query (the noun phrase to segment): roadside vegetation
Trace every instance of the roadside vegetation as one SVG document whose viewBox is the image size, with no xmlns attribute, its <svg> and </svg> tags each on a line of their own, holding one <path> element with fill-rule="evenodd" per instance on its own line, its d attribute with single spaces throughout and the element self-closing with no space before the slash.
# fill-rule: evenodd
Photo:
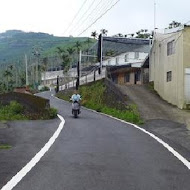
<svg viewBox="0 0 190 190">
<path fill-rule="evenodd" d="M 0 144 L 0 149 L 8 149 L 12 148 L 12 146 L 7 144 Z"/>
<path fill-rule="evenodd" d="M 55 108 L 51 108 L 44 110 L 44 112 L 39 114 L 39 113 L 35 115 L 30 113 L 26 112 L 25 108 L 22 105 L 15 101 L 11 101 L 10 104 L 6 105 L 0 105 L 0 121 L 15 120 L 22 120 L 39 119 L 52 119 L 56 117 L 57 115 L 57 110 Z"/>
<path fill-rule="evenodd" d="M 86 107 L 98 111 L 96 112 L 101 112 L 118 118 L 123 120 L 137 124 L 142 124 L 143 122 L 141 119 L 136 105 L 130 105 L 120 106 L 120 102 L 116 103 L 115 99 L 113 101 L 109 99 L 109 103 L 108 104 L 107 97 L 111 95 L 109 93 L 108 95 L 106 84 L 105 86 L 104 81 L 98 81 L 89 85 L 80 86 L 79 93 L 81 94 L 82 98 L 81 104 Z M 58 93 L 57 96 L 58 97 L 67 101 L 69 101 L 70 98 L 73 93 L 74 89 L 68 89 L 70 90 L 63 91 Z"/>
</svg>

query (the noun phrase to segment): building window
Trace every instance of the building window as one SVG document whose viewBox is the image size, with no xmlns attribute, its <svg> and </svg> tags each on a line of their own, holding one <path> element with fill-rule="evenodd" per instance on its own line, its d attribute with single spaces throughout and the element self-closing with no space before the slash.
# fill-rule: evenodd
<svg viewBox="0 0 190 190">
<path fill-rule="evenodd" d="M 139 52 L 135 52 L 135 59 L 139 59 Z"/>
<path fill-rule="evenodd" d="M 129 54 L 125 54 L 125 62 L 129 62 L 128 61 Z"/>
<path fill-rule="evenodd" d="M 172 71 L 168 71 L 170 72 L 167 72 L 167 82 L 172 81 Z"/>
<path fill-rule="evenodd" d="M 112 76 L 112 81 L 117 84 L 118 84 L 118 75 L 116 74 Z"/>
<path fill-rule="evenodd" d="M 130 73 L 126 73 L 125 76 L 124 81 L 126 82 L 130 82 Z"/>
<path fill-rule="evenodd" d="M 111 60 L 108 60 L 108 65 L 111 65 Z"/>
<path fill-rule="evenodd" d="M 119 57 L 117 57 L 116 60 L 116 65 L 120 64 L 119 63 Z"/>
<path fill-rule="evenodd" d="M 167 54 L 168 56 L 174 54 L 175 52 L 175 40 L 172 41 L 167 43 Z"/>
</svg>

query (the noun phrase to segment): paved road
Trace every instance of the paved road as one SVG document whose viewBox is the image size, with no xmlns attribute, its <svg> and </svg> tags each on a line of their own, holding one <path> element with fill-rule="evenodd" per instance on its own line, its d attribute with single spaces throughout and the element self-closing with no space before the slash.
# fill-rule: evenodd
<svg viewBox="0 0 190 190">
<path fill-rule="evenodd" d="M 156 141 L 144 133 L 130 125 L 125 124 L 105 116 L 83 109 L 81 115 L 78 119 L 74 119 L 71 115 L 71 105 L 55 98 L 51 97 L 50 93 L 43 93 L 43 97 L 50 98 L 52 106 L 56 107 L 61 115 L 65 118 L 65 126 L 58 138 L 50 149 L 40 161 L 23 179 L 14 189 L 17 190 L 72 190 L 163 190 L 188 190 L 190 185 L 190 171 L 176 158 L 161 145 Z"/>
<path fill-rule="evenodd" d="M 186 110 L 181 110 L 176 107 L 171 105 L 161 98 L 154 92 L 153 92 L 145 85 L 132 85 L 126 86 L 122 85 L 118 85 L 118 88 L 121 90 L 123 94 L 128 96 L 128 99 L 133 101 L 133 103 L 137 104 L 140 113 L 142 118 L 146 121 L 156 119 L 170 120 L 184 124 L 186 124 L 187 127 L 190 131 L 190 111 Z"/>
</svg>

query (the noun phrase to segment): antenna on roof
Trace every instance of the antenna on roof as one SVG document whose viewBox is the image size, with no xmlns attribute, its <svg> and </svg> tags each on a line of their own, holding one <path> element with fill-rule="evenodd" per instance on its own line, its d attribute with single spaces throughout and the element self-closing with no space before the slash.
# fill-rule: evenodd
<svg viewBox="0 0 190 190">
<path fill-rule="evenodd" d="M 154 35 L 156 31 L 156 0 L 154 0 Z"/>
</svg>

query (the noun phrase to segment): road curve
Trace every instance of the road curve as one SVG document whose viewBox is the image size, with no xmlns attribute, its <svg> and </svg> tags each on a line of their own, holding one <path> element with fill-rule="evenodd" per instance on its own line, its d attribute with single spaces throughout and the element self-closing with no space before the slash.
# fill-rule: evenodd
<svg viewBox="0 0 190 190">
<path fill-rule="evenodd" d="M 40 95 L 50 99 L 51 105 L 59 110 L 59 114 L 63 116 L 65 120 L 65 124 L 64 128 L 53 145 L 40 161 L 23 179 L 14 189 L 19 190 L 95 190 L 175 190 L 188 190 L 190 185 L 190 172 L 182 163 L 160 144 L 152 138 L 141 131 L 136 129 L 131 125 L 126 124 L 105 116 L 83 109 L 79 118 L 74 119 L 71 114 L 71 105 L 52 96 L 49 91 Z"/>
</svg>

